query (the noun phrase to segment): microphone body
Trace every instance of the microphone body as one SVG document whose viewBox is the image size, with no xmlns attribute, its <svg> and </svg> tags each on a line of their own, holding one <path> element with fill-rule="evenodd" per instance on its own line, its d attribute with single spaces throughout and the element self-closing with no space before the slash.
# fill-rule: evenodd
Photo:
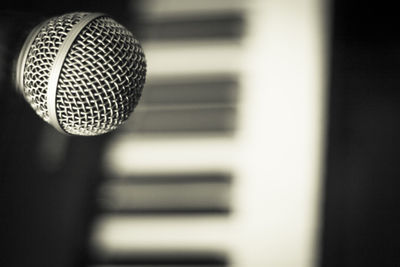
<svg viewBox="0 0 400 267">
<path fill-rule="evenodd" d="M 16 87 L 39 116 L 59 131 L 67 134 L 89 136 L 103 134 L 113 130 L 127 120 L 137 104 L 141 95 L 145 81 L 146 71 L 146 64 L 143 50 L 139 43 L 127 29 L 105 14 L 80 12 L 75 12 L 48 19 L 40 22 L 36 20 L 26 24 L 15 34 L 26 38 L 22 45 L 17 48 L 6 45 L 11 50 L 17 49 L 21 51 L 7 51 L 7 55 L 13 54 L 18 55 L 14 61 L 14 73 L 10 74 L 14 77 Z M 9 43 L 21 42 L 10 38 Z M 6 59 L 1 65 L 9 64 Z M 3 75 L 11 75 L 4 71 Z"/>
</svg>

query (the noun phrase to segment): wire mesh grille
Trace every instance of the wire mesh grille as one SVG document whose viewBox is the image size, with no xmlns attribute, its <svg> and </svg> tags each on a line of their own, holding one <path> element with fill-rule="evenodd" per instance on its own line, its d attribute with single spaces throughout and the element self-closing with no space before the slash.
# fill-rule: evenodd
<svg viewBox="0 0 400 267">
<path fill-rule="evenodd" d="M 127 29 L 107 16 L 102 16 L 93 20 L 84 27 L 72 44 L 68 51 L 59 75 L 55 103 L 58 123 L 65 132 L 78 135 L 96 135 L 108 132 L 116 128 L 126 120 L 137 104 L 141 94 L 145 80 L 146 70 L 146 65 L 143 51 L 139 43 Z M 63 42 L 74 25 L 89 13 L 72 13 L 48 20 L 40 29 L 29 50 L 25 63 L 23 73 L 24 96 L 39 116 L 48 122 L 50 121 L 48 108 L 47 95 L 48 82 L 56 57 Z"/>
<path fill-rule="evenodd" d="M 88 24 L 79 35 L 71 47 L 61 71 L 57 89 L 56 102 L 57 117 L 61 126 L 67 133 L 83 135 L 95 135 L 109 132 L 125 121 L 138 103 L 145 80 L 146 68 L 144 55 L 141 47 L 138 42 L 129 31 L 109 17 L 99 17 Z"/>
<path fill-rule="evenodd" d="M 31 45 L 27 56 L 23 73 L 24 78 L 23 80 L 24 96 L 39 116 L 48 122 L 49 120 L 47 101 L 47 90 L 49 75 L 60 46 L 73 26 L 83 18 L 88 13 L 72 13 L 61 16 L 52 18 L 46 22 L 46 24 L 42 26 Z"/>
</svg>

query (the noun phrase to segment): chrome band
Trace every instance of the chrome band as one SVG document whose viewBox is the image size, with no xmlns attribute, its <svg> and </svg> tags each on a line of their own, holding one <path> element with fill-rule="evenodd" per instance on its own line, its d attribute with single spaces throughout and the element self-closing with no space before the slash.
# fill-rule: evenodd
<svg viewBox="0 0 400 267">
<path fill-rule="evenodd" d="M 49 120 L 50 124 L 54 126 L 57 130 L 61 132 L 65 132 L 60 125 L 57 118 L 56 107 L 56 96 L 59 76 L 65 59 L 70 48 L 72 44 L 83 28 L 93 20 L 101 16 L 105 15 L 101 13 L 91 13 L 84 17 L 77 23 L 71 29 L 61 45 L 58 53 L 54 61 L 50 74 L 48 82 L 47 95 L 47 104 L 49 116 Z"/>
</svg>

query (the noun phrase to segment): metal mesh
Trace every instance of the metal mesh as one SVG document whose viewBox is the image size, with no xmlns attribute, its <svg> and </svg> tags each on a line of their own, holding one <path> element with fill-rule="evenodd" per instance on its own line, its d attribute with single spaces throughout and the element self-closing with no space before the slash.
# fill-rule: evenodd
<svg viewBox="0 0 400 267">
<path fill-rule="evenodd" d="M 85 26 L 74 41 L 67 54 L 59 76 L 56 97 L 56 111 L 59 124 L 67 133 L 79 135 L 96 135 L 109 132 L 125 121 L 136 106 L 144 85 L 146 72 L 146 64 L 142 49 L 138 42 L 129 31 L 109 17 L 98 17 Z M 26 98 L 40 117 L 49 122 L 47 102 L 47 88 L 49 75 L 59 48 L 72 26 L 88 13 L 74 13 L 51 19 L 42 28 L 32 44 L 27 57 L 24 72 L 24 93 Z"/>
<path fill-rule="evenodd" d="M 42 27 L 32 43 L 27 57 L 23 73 L 24 78 L 23 80 L 24 96 L 31 105 L 38 115 L 48 122 L 49 120 L 47 101 L 47 88 L 49 75 L 60 46 L 71 29 L 73 25 L 80 21 L 88 13 L 73 13 L 49 19 Z"/>
<path fill-rule="evenodd" d="M 145 80 L 146 68 L 144 55 L 141 47 L 138 42 L 129 31 L 109 17 L 99 17 L 85 27 L 72 45 L 62 68 L 57 89 L 56 102 L 57 117 L 62 128 L 70 134 L 95 135 L 105 133 L 114 129 L 128 118 L 136 105 L 140 97 Z"/>
</svg>

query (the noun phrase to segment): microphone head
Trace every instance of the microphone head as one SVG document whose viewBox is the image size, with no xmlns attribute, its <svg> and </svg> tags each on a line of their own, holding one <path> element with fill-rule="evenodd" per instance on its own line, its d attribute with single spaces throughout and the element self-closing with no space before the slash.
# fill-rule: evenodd
<svg viewBox="0 0 400 267">
<path fill-rule="evenodd" d="M 21 91 L 27 101 L 41 118 L 52 125 L 58 130 L 67 134 L 89 136 L 103 134 L 113 130 L 126 121 L 139 101 L 145 81 L 146 71 L 146 65 L 144 53 L 139 43 L 127 29 L 105 14 L 77 12 L 52 18 L 37 26 L 31 33 L 26 40 L 17 62 L 16 77 L 17 88 Z"/>
</svg>

